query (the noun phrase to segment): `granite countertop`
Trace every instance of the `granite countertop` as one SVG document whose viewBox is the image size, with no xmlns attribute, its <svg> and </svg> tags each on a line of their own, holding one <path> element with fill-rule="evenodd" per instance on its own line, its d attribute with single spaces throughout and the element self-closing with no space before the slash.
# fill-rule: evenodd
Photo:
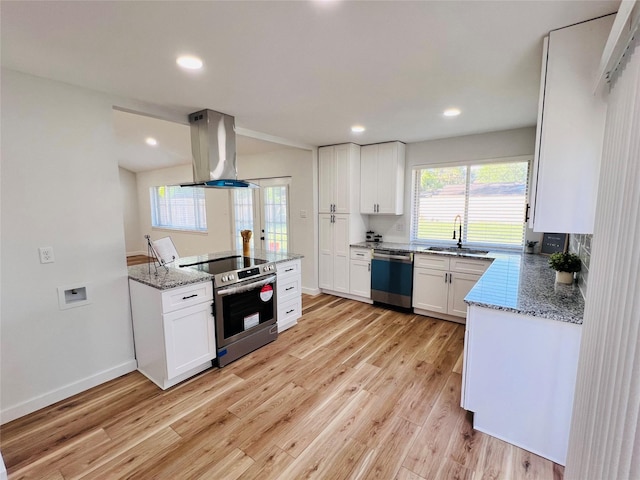
<svg viewBox="0 0 640 480">
<path fill-rule="evenodd" d="M 555 283 L 555 271 L 549 267 L 547 256 L 522 254 L 517 255 L 497 254 L 494 261 L 465 298 L 467 304 L 507 311 L 577 324 L 582 324 L 585 303 L 577 284 L 566 285 Z"/>
<path fill-rule="evenodd" d="M 212 281 L 213 275 L 184 266 L 230 256 L 235 255 L 242 255 L 242 252 L 234 251 L 226 251 L 194 256 L 182 257 L 168 265 L 168 271 L 163 267 L 157 267 L 158 275 L 155 275 L 156 270 L 151 263 L 151 273 L 149 273 L 149 264 L 143 264 L 128 267 L 128 274 L 129 278 L 144 284 L 161 290 L 165 290 L 169 289 L 206 281 Z M 303 258 L 303 256 L 295 253 L 277 253 L 259 250 L 251 250 L 252 257 L 276 263 Z"/>
<path fill-rule="evenodd" d="M 379 248 L 424 254 L 443 255 L 455 255 L 490 259 L 494 261 L 465 298 L 467 304 L 577 324 L 582 324 L 584 309 L 584 299 L 576 284 L 564 285 L 555 283 L 555 271 L 548 266 L 548 256 L 525 254 L 514 252 L 489 251 L 487 255 L 477 255 L 461 253 L 428 251 L 428 246 L 422 245 L 386 242 L 360 242 L 350 246 L 358 248 Z"/>
</svg>

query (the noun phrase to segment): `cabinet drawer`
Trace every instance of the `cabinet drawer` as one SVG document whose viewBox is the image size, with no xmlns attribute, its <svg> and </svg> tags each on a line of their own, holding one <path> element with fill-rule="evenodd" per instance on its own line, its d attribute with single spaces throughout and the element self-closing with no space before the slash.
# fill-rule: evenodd
<svg viewBox="0 0 640 480">
<path fill-rule="evenodd" d="M 180 287 L 162 292 L 162 312 L 166 313 L 197 304 L 206 301 L 211 301 L 213 298 L 213 285 L 212 281 L 207 281 L 199 283 L 188 285 L 184 287 Z"/>
<path fill-rule="evenodd" d="M 297 297 L 288 301 L 278 303 L 278 314 L 277 323 L 279 332 L 288 328 L 295 324 L 297 319 L 301 317 L 302 313 L 302 305 L 301 298 Z"/>
<path fill-rule="evenodd" d="M 371 249 L 357 248 L 351 248 L 350 257 L 351 259 L 356 260 L 361 260 L 366 261 L 371 260 Z"/>
<path fill-rule="evenodd" d="M 294 297 L 300 297 L 301 293 L 301 275 L 293 275 L 291 276 L 287 276 L 277 282 L 277 288 L 278 302 L 285 301 Z"/>
<path fill-rule="evenodd" d="M 450 259 L 448 256 L 435 254 L 415 254 L 414 257 L 414 268 L 425 268 L 448 271 L 450 268 Z"/>
<path fill-rule="evenodd" d="M 301 260 L 293 260 L 292 261 L 282 262 L 276 264 L 276 271 L 279 278 L 286 275 L 292 275 L 301 274 Z"/>
<path fill-rule="evenodd" d="M 492 261 L 489 259 L 485 260 L 473 259 L 460 257 L 450 259 L 450 270 L 453 271 L 462 273 L 483 274 L 490 265 Z"/>
</svg>

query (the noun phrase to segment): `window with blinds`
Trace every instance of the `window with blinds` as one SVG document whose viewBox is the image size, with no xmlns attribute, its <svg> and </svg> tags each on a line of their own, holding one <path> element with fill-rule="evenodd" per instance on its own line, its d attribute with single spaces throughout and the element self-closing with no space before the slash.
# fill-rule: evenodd
<svg viewBox="0 0 640 480">
<path fill-rule="evenodd" d="M 416 168 L 413 172 L 413 201 L 411 240 L 415 242 L 434 242 L 453 241 L 454 221 L 459 214 L 462 224 L 462 241 L 464 245 L 492 247 L 521 248 L 524 243 L 529 161 L 485 163 L 429 168 Z M 459 230 L 456 222 L 456 239 Z"/>
<path fill-rule="evenodd" d="M 205 203 L 205 193 L 203 188 L 184 188 L 177 186 L 158 186 L 150 188 L 152 226 L 158 228 L 203 232 L 207 231 Z"/>
</svg>

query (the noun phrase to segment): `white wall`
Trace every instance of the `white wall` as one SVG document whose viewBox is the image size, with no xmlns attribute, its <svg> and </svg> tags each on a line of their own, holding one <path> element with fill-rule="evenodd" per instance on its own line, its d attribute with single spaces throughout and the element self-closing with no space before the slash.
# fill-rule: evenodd
<svg viewBox="0 0 640 480">
<path fill-rule="evenodd" d="M 138 195 L 136 174 L 124 168 L 120 167 L 119 172 L 120 185 L 122 194 L 123 208 L 123 222 L 124 228 L 125 244 L 127 255 L 146 254 L 146 245 L 140 230 Z"/>
<path fill-rule="evenodd" d="M 288 176 L 292 177 L 290 188 L 290 221 L 292 237 L 292 251 L 305 256 L 302 260 L 302 285 L 306 292 L 311 293 L 316 292 L 318 279 L 316 265 L 317 213 L 314 209 L 314 190 L 318 188 L 314 183 L 314 165 L 312 151 L 299 149 L 287 149 L 278 151 L 256 155 L 238 156 L 238 176 L 243 179 L 281 177 Z M 302 217 L 301 211 L 306 212 L 306 218 Z"/>
<path fill-rule="evenodd" d="M 535 126 L 517 129 L 414 143 L 406 144 L 405 193 L 404 216 L 370 216 L 370 229 L 383 236 L 383 241 L 404 243 L 409 241 L 411 216 L 412 169 L 419 165 L 450 163 L 472 160 L 487 159 L 525 155 L 533 155 L 535 142 Z M 539 235 L 533 234 L 536 240 Z M 527 238 L 530 236 L 528 231 Z"/>
<path fill-rule="evenodd" d="M 2 69 L 1 123 L 2 167 L 0 208 L 2 220 L 0 350 L 0 406 L 3 423 L 132 370 L 135 366 L 129 303 L 121 195 L 118 167 L 113 150 L 112 100 L 98 93 Z M 58 308 L 57 287 L 72 284 L 90 286 L 90 305 L 64 310 Z M 53 246 L 56 263 L 39 264 L 38 249 L 42 246 Z"/>
<path fill-rule="evenodd" d="M 150 186 L 174 185 L 193 181 L 193 173 L 191 165 L 181 165 L 179 166 L 137 173 L 138 198 L 140 229 L 140 234 L 144 242 L 144 235 L 149 234 L 153 240 L 167 236 L 171 237 L 180 256 L 184 257 L 219 251 L 226 251 L 231 249 L 230 232 L 231 228 L 229 199 L 228 190 L 220 189 L 206 189 L 205 193 L 207 224 L 207 233 L 189 232 L 152 228 L 151 221 Z"/>
</svg>

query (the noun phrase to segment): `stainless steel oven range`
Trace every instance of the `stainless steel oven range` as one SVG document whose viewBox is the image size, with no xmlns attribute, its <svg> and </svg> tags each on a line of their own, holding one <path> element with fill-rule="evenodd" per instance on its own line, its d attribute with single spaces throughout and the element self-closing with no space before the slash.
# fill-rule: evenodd
<svg viewBox="0 0 640 480">
<path fill-rule="evenodd" d="M 222 367 L 276 339 L 278 335 L 277 324 L 276 279 L 276 264 L 259 259 L 237 255 L 213 260 L 193 265 L 191 267 L 214 275 L 214 301 L 218 366 Z"/>
</svg>

